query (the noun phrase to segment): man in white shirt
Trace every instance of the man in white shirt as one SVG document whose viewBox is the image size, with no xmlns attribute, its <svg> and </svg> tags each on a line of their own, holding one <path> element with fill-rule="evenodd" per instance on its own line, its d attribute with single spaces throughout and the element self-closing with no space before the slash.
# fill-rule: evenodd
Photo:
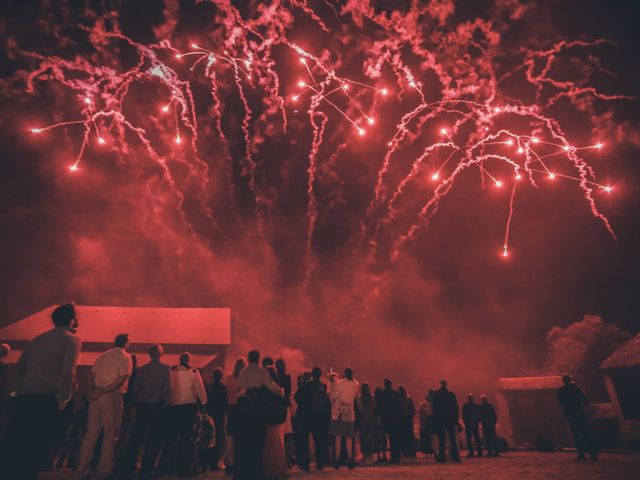
<svg viewBox="0 0 640 480">
<path fill-rule="evenodd" d="M 249 352 L 248 357 L 248 364 L 240 373 L 238 377 L 238 387 L 243 394 L 250 390 L 266 387 L 275 393 L 280 393 L 280 388 L 276 382 L 272 379 L 270 374 L 267 369 L 259 365 L 260 357 L 260 353 L 255 350 Z"/>
<path fill-rule="evenodd" d="M 128 386 L 128 380 L 132 372 L 132 358 L 126 351 L 129 341 L 127 334 L 119 334 L 115 340 L 113 348 L 105 352 L 98 357 L 91 373 L 90 388 L 88 395 L 90 402 L 87 432 L 84 438 L 78 462 L 78 471 L 82 473 L 88 473 L 90 463 L 98 436 L 102 430 L 104 434 L 100 457 L 96 473 L 99 479 L 108 478 L 113 475 L 114 461 L 114 450 L 122 420 L 123 408 L 123 398 Z"/>
<path fill-rule="evenodd" d="M 180 475 L 191 475 L 191 463 L 190 446 L 193 427 L 197 419 L 198 401 L 202 405 L 207 405 L 207 395 L 200 371 L 191 365 L 191 355 L 188 351 L 180 354 L 180 364 L 171 368 L 170 374 L 171 396 L 170 404 L 171 434 L 176 449 L 175 456 L 175 466 Z"/>
<path fill-rule="evenodd" d="M 334 385 L 329 394 L 332 406 L 332 418 L 328 433 L 335 436 L 335 447 L 336 457 L 334 467 L 339 469 L 339 456 L 342 449 L 342 441 L 345 441 L 349 469 L 354 468 L 353 455 L 353 439 L 355 439 L 355 414 L 354 403 L 359 392 L 359 384 L 353 377 L 353 370 L 347 366 L 344 373 L 344 378 L 337 381 Z"/>
</svg>

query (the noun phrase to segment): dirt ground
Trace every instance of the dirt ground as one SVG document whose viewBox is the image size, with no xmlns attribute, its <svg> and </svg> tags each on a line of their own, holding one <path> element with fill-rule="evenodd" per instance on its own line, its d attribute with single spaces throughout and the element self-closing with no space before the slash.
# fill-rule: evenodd
<svg viewBox="0 0 640 480">
<path fill-rule="evenodd" d="M 398 465 L 359 467 L 354 470 L 327 468 L 320 472 L 312 471 L 308 473 L 292 469 L 288 478 L 298 480 L 305 478 L 329 480 L 348 479 L 363 479 L 382 480 L 404 478 L 410 479 L 455 480 L 469 479 L 478 480 L 627 480 L 640 479 L 640 455 L 603 453 L 598 461 L 577 462 L 573 453 L 563 453 L 511 452 L 498 458 L 466 459 L 460 464 L 436 464 L 433 460 L 421 459 Z M 58 480 L 71 480 L 75 476 L 67 472 L 42 474 L 39 479 Z M 201 480 L 229 478 L 221 472 L 199 474 L 196 478 Z M 176 477 L 162 477 L 168 480 Z"/>
</svg>

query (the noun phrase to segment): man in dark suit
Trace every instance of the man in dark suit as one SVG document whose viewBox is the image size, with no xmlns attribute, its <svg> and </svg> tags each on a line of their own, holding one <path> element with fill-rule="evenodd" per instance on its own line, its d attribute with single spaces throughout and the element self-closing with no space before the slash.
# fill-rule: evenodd
<svg viewBox="0 0 640 480">
<path fill-rule="evenodd" d="M 439 447 L 437 461 L 441 463 L 445 463 L 445 436 L 449 436 L 450 446 L 450 457 L 455 462 L 460 462 L 457 440 L 457 431 L 459 415 L 459 409 L 457 399 L 455 394 L 447 389 L 447 382 L 442 379 L 440 389 L 434 392 L 433 405 L 433 415 L 436 426 L 439 443 Z"/>
<path fill-rule="evenodd" d="M 488 456 L 499 456 L 499 449 L 497 443 L 496 427 L 497 421 L 497 414 L 494 406 L 489 403 L 486 395 L 481 395 L 480 414 L 480 421 L 482 425 L 483 434 Z"/>
<path fill-rule="evenodd" d="M 578 454 L 578 460 L 585 460 L 585 453 L 589 453 L 591 460 L 597 460 L 597 453 L 592 442 L 591 437 L 586 409 L 588 402 L 586 397 L 582 391 L 572 380 L 568 374 L 564 374 L 562 377 L 563 386 L 558 389 L 558 400 L 564 411 L 564 414 L 569 424 Z"/>
<path fill-rule="evenodd" d="M 298 427 L 297 438 L 297 458 L 298 466 L 305 471 L 309 471 L 309 434 L 313 436 L 316 452 L 316 468 L 321 471 L 328 462 L 328 429 L 331 417 L 331 404 L 326 392 L 326 386 L 321 382 L 322 370 L 318 367 L 314 367 L 311 373 L 311 380 L 301 384 L 295 394 L 295 400 L 298 407 L 297 412 Z"/>
<path fill-rule="evenodd" d="M 474 394 L 468 394 L 468 402 L 463 405 L 462 412 L 462 417 L 465 429 L 465 434 L 468 452 L 467 458 L 472 458 L 474 455 L 474 442 L 478 457 L 482 457 L 483 453 L 480 441 L 479 429 L 480 419 L 480 406 L 474 402 Z M 486 431 L 485 433 L 485 440 L 486 438 Z"/>
<path fill-rule="evenodd" d="M 402 444 L 402 426 L 403 400 L 399 391 L 392 388 L 392 382 L 388 379 L 384 379 L 384 389 L 380 395 L 380 400 L 376 406 L 378 414 L 382 419 L 384 429 L 389 439 L 391 454 L 390 463 L 399 463 L 401 458 Z"/>
</svg>

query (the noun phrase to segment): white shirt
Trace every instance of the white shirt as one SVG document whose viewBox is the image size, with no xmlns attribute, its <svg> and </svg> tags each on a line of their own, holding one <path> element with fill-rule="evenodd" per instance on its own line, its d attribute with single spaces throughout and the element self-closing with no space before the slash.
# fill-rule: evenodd
<svg viewBox="0 0 640 480">
<path fill-rule="evenodd" d="M 99 388 L 103 388 L 115 382 L 121 376 L 125 376 L 130 377 L 132 372 L 132 358 L 123 348 L 115 347 L 101 354 L 96 360 L 96 362 L 92 370 L 93 374 L 95 387 Z M 128 382 L 124 381 L 120 388 L 121 393 L 126 393 L 128 386 Z"/>
<path fill-rule="evenodd" d="M 257 388 L 264 386 L 268 388 L 275 393 L 280 393 L 280 387 L 273 381 L 269 372 L 267 369 L 256 364 L 249 363 L 240 373 L 238 377 L 238 387 L 243 390 L 247 390 Z"/>
<path fill-rule="evenodd" d="M 359 383 L 355 380 L 350 380 L 343 378 L 338 381 L 330 391 L 330 398 L 332 406 L 332 420 L 341 420 L 351 422 L 355 422 L 355 416 L 354 403 L 359 391 Z"/>
<path fill-rule="evenodd" d="M 171 405 L 177 405 L 192 404 L 199 400 L 201 404 L 206 405 L 207 401 L 207 396 L 204 384 L 199 370 L 195 368 L 188 368 L 182 365 L 171 367 L 170 378 L 171 382 Z"/>
</svg>

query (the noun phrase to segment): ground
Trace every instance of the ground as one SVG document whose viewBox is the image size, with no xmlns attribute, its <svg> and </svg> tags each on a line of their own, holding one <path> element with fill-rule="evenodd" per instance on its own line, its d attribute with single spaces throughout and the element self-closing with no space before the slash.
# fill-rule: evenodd
<svg viewBox="0 0 640 480">
<path fill-rule="evenodd" d="M 288 478 L 297 480 L 306 479 L 340 480 L 345 479 L 363 479 L 382 480 L 404 478 L 417 479 L 452 480 L 468 479 L 479 480 L 613 480 L 627 480 L 640 479 L 640 455 L 621 453 L 602 454 L 599 461 L 595 462 L 590 461 L 578 462 L 573 454 L 562 453 L 513 452 L 497 458 L 489 458 L 465 460 L 460 464 L 437 464 L 430 460 L 420 459 L 416 461 L 393 466 L 389 465 L 356 468 L 353 472 L 343 468 L 337 471 L 332 468 L 319 472 L 313 471 L 306 473 L 293 469 Z M 39 478 L 50 480 L 71 480 L 74 476 L 69 473 L 48 473 Z M 198 475 L 197 480 L 230 478 L 220 472 Z M 175 477 L 162 477 L 168 480 Z"/>
</svg>

